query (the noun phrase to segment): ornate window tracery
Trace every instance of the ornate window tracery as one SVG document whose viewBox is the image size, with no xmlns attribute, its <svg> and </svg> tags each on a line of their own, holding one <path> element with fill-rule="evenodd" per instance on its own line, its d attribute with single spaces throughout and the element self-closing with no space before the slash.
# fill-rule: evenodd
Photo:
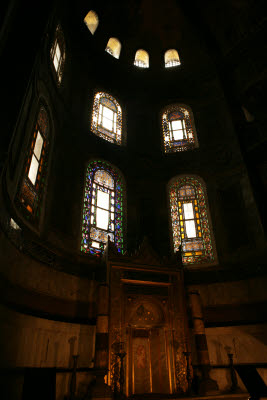
<svg viewBox="0 0 267 400">
<path fill-rule="evenodd" d="M 135 56 L 134 65 L 135 65 L 142 68 L 149 68 L 149 55 L 145 50 L 141 49 L 139 49 L 138 51 L 137 49 Z"/>
<path fill-rule="evenodd" d="M 121 44 L 119 40 L 116 38 L 110 38 L 108 42 L 105 50 L 111 55 L 115 58 L 119 60 L 121 48 Z"/>
<path fill-rule="evenodd" d="M 167 107 L 164 111 L 162 115 L 162 127 L 163 133 L 164 147 L 165 153 L 184 151 L 189 150 L 194 148 L 198 146 L 196 133 L 195 129 L 193 115 L 190 108 L 187 106 L 177 104 Z"/>
<path fill-rule="evenodd" d="M 122 141 L 122 111 L 120 106 L 116 99 L 110 95 L 106 93 L 102 92 L 98 92 L 95 96 L 94 100 L 91 127 L 92 132 L 104 139 L 112 143 L 117 143 L 115 144 L 121 145 Z"/>
<path fill-rule="evenodd" d="M 109 163 L 102 161 L 93 161 L 88 164 L 86 175 L 84 198 L 82 233 L 81 252 L 97 255 L 100 255 L 103 251 L 109 235 L 111 241 L 114 242 L 119 252 L 123 253 L 124 238 L 123 237 L 123 210 L 124 185 L 121 175 Z"/>
<path fill-rule="evenodd" d="M 59 24 L 56 29 L 54 41 L 50 51 L 50 55 L 52 67 L 57 84 L 60 86 L 62 80 L 63 72 L 65 61 L 65 42 L 63 33 L 61 28 Z"/>
<path fill-rule="evenodd" d="M 186 264 L 201 263 L 209 263 L 214 261 L 214 250 L 212 245 L 207 206 L 207 201 L 204 189 L 204 184 L 196 177 L 185 177 L 176 177 L 170 184 L 169 189 L 170 204 L 172 228 L 174 252 L 178 251 L 181 244 L 183 262 Z"/>
<path fill-rule="evenodd" d="M 91 33 L 93 36 L 99 24 L 99 20 L 98 16 L 95 11 L 91 10 L 87 13 L 87 14 L 84 19 L 84 22 Z"/>
<path fill-rule="evenodd" d="M 25 170 L 21 185 L 19 189 L 18 200 L 19 198 L 19 204 L 25 212 L 26 217 L 31 220 L 35 220 L 39 218 L 41 201 L 43 194 L 45 181 L 45 177 L 47 172 L 48 152 L 49 144 L 49 129 L 50 131 L 48 114 L 43 106 L 41 106 L 38 115 L 31 141 L 30 148 L 28 152 Z"/>
<path fill-rule="evenodd" d="M 177 50 L 173 49 L 170 49 L 166 51 L 164 56 L 165 64 L 165 68 L 173 67 L 181 65 L 180 59 L 178 54 Z"/>
</svg>

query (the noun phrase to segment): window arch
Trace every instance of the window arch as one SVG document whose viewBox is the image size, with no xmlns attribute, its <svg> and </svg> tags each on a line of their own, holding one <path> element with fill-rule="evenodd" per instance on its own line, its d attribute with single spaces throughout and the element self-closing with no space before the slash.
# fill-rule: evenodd
<svg viewBox="0 0 267 400">
<path fill-rule="evenodd" d="M 59 24 L 56 29 L 54 41 L 50 51 L 50 55 L 52 67 L 53 72 L 58 86 L 60 85 L 62 80 L 63 72 L 65 61 L 65 42 L 63 33 L 61 28 Z"/>
<path fill-rule="evenodd" d="M 176 152 L 188 150 L 192 149 L 198 146 L 196 132 L 194 124 L 194 120 L 193 115 L 191 109 L 187 106 L 178 104 L 176 105 L 172 105 L 167 107 L 162 114 L 162 127 L 163 133 L 164 147 L 165 153 Z"/>
<path fill-rule="evenodd" d="M 124 242 L 123 233 L 123 226 L 124 186 L 122 177 L 120 173 L 108 163 L 104 161 L 91 161 L 87 167 L 84 197 L 81 249 L 82 252 L 96 255 L 100 255 L 103 251 L 109 235 L 111 241 L 115 243 L 119 253 L 123 253 Z"/>
<path fill-rule="evenodd" d="M 25 213 L 26 217 L 30 220 L 37 220 L 40 215 L 40 206 L 44 191 L 45 177 L 47 173 L 48 154 L 49 144 L 50 126 L 47 112 L 44 106 L 41 106 L 37 117 L 33 133 L 31 137 L 30 147 L 27 153 L 27 158 L 24 173 L 19 190 L 18 195 L 19 204 Z"/>
<path fill-rule="evenodd" d="M 87 14 L 84 19 L 84 22 L 91 33 L 93 36 L 99 24 L 99 20 L 98 16 L 95 11 L 91 10 L 87 13 Z"/>
<path fill-rule="evenodd" d="M 112 143 L 117 143 L 115 144 L 121 145 L 122 139 L 122 111 L 120 106 L 116 99 L 110 95 L 103 92 L 99 92 L 95 94 L 94 100 L 91 127 L 92 132 L 106 140 Z"/>
<path fill-rule="evenodd" d="M 121 44 L 119 40 L 116 38 L 112 38 L 114 37 L 110 38 L 108 42 L 105 50 L 111 55 L 115 58 L 119 60 L 121 48 Z"/>
<path fill-rule="evenodd" d="M 169 194 L 171 217 L 172 226 L 173 244 L 175 253 L 181 244 L 183 262 L 186 264 L 201 263 L 210 263 L 214 261 L 215 248 L 213 248 L 209 223 L 207 204 L 207 198 L 204 184 L 200 178 L 193 176 L 181 176 L 173 179 L 169 185 Z"/>
<path fill-rule="evenodd" d="M 149 55 L 145 50 L 141 49 L 138 49 L 135 55 L 134 65 L 138 66 L 139 67 L 145 68 L 149 68 Z"/>
<path fill-rule="evenodd" d="M 173 49 L 170 49 L 166 51 L 164 57 L 165 62 L 165 66 L 166 68 L 173 67 L 181 65 L 180 59 L 178 54 L 177 50 Z"/>
</svg>

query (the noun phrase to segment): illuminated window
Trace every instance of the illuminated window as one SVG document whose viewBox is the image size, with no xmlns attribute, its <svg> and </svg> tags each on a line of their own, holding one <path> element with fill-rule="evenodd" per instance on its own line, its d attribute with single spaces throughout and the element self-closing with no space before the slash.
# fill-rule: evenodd
<svg viewBox="0 0 267 400">
<path fill-rule="evenodd" d="M 123 253 L 123 198 L 124 186 L 121 175 L 109 163 L 102 161 L 93 161 L 88 164 L 86 175 L 86 181 L 84 199 L 81 251 L 85 253 L 100 255 L 103 251 L 109 235 L 111 241 L 114 242 L 120 253 Z"/>
<path fill-rule="evenodd" d="M 88 12 L 88 13 L 84 19 L 84 21 L 87 27 L 91 33 L 93 36 L 97 28 L 99 23 L 99 19 L 96 13 L 92 10 Z"/>
<path fill-rule="evenodd" d="M 201 263 L 209 263 L 214 261 L 214 253 L 211 238 L 207 208 L 207 201 L 204 189 L 204 185 L 198 177 L 177 177 L 172 180 L 169 189 L 171 217 L 174 251 L 178 251 L 181 244 L 182 248 L 182 255 L 184 264 Z"/>
<path fill-rule="evenodd" d="M 106 49 L 106 53 L 107 52 L 113 56 L 114 58 L 119 59 L 121 48 L 121 44 L 119 40 L 115 38 L 110 38 L 107 45 Z"/>
<path fill-rule="evenodd" d="M 194 125 L 193 115 L 190 108 L 186 106 L 182 105 L 173 105 L 166 108 L 162 115 L 162 123 L 164 146 L 165 153 L 183 151 L 192 149 L 198 146 L 197 141 L 196 133 Z"/>
<path fill-rule="evenodd" d="M 11 218 L 10 221 L 10 227 L 15 230 L 18 231 L 22 230 L 21 229 L 19 225 L 14 221 L 15 220 Z"/>
<path fill-rule="evenodd" d="M 102 92 L 98 92 L 95 96 L 94 101 L 92 119 L 91 126 L 92 132 L 106 140 L 110 142 L 115 143 L 121 145 L 122 137 L 122 113 L 121 108 L 117 101 L 113 97 L 106 93 Z"/>
<path fill-rule="evenodd" d="M 51 48 L 50 55 L 52 65 L 52 69 L 57 83 L 59 86 L 62 80 L 63 72 L 65 60 L 65 43 L 63 33 L 60 26 L 58 25 L 56 29 L 54 42 Z"/>
<path fill-rule="evenodd" d="M 28 152 L 25 170 L 18 196 L 19 205 L 22 205 L 27 217 L 32 220 L 38 218 L 40 213 L 40 207 L 47 168 L 48 149 L 49 141 L 49 122 L 47 113 L 44 107 L 42 106 L 39 112 L 31 140 L 30 148 Z"/>
<path fill-rule="evenodd" d="M 135 65 L 142 68 L 149 68 L 149 57 L 148 53 L 144 50 L 141 49 L 137 51 L 135 56 L 134 65 Z"/>
<path fill-rule="evenodd" d="M 171 49 L 167 51 L 166 50 L 164 57 L 165 62 L 165 66 L 166 68 L 178 66 L 181 64 L 180 61 L 178 53 L 175 49 Z"/>
</svg>

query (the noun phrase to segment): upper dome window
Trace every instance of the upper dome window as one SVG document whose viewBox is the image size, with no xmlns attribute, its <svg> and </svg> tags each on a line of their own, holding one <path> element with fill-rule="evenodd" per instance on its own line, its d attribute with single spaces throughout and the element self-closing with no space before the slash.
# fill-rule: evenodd
<svg viewBox="0 0 267 400">
<path fill-rule="evenodd" d="M 59 24 L 56 29 L 54 41 L 50 51 L 50 55 L 52 66 L 53 73 L 58 86 L 60 85 L 62 80 L 63 72 L 65 61 L 65 42 L 62 30 Z"/>
<path fill-rule="evenodd" d="M 165 64 L 165 68 L 178 66 L 181 65 L 181 64 L 178 53 L 175 49 L 171 49 L 166 51 L 164 56 Z"/>
<path fill-rule="evenodd" d="M 121 145 L 122 125 L 122 113 L 121 108 L 118 102 L 110 95 L 106 93 L 102 92 L 98 92 L 95 96 L 94 100 L 92 120 L 91 126 L 92 132 L 106 140 L 110 142 L 115 143 Z"/>
<path fill-rule="evenodd" d="M 138 66 L 139 67 L 145 68 L 149 68 L 149 55 L 145 50 L 141 49 L 138 49 L 135 55 L 134 65 Z"/>
<path fill-rule="evenodd" d="M 116 38 L 110 38 L 108 42 L 105 50 L 111 55 L 115 58 L 118 59 L 119 59 L 121 50 L 121 45 L 120 41 Z"/>
<path fill-rule="evenodd" d="M 84 19 L 84 21 L 92 35 L 94 35 L 95 32 L 97 28 L 99 23 L 99 19 L 98 16 L 95 11 L 92 10 L 88 12 L 88 13 Z"/>
</svg>

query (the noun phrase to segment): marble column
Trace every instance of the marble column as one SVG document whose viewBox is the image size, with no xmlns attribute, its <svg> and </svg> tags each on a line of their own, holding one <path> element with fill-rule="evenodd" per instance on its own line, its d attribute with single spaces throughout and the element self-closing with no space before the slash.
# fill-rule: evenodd
<svg viewBox="0 0 267 400">
<path fill-rule="evenodd" d="M 104 399 L 108 399 L 112 398 L 111 388 L 104 383 L 104 378 L 108 371 L 108 334 L 109 312 L 109 289 L 107 284 L 100 284 L 98 288 L 97 305 L 96 335 L 95 350 L 95 364 L 96 384 L 92 391 L 92 400 L 96 399 L 99 400 Z"/>
<path fill-rule="evenodd" d="M 200 295 L 198 291 L 194 290 L 189 292 L 189 298 L 191 310 L 191 314 L 193 326 L 195 341 L 198 363 L 200 365 L 201 371 L 202 376 L 199 389 L 199 394 L 207 394 L 218 393 L 218 386 L 216 381 L 211 379 L 209 375 L 210 367 L 210 362 L 204 323 L 203 313 Z"/>
</svg>

